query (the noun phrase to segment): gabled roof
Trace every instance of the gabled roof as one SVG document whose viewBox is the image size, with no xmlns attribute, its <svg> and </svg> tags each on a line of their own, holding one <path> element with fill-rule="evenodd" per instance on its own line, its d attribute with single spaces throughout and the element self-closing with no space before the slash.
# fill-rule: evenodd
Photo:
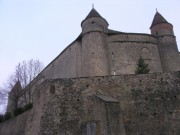
<svg viewBox="0 0 180 135">
<path fill-rule="evenodd" d="M 92 9 L 85 19 L 85 20 L 90 18 L 95 17 L 103 18 L 93 7 Z"/>
<path fill-rule="evenodd" d="M 168 23 L 168 21 L 157 11 L 155 15 L 152 23 L 150 28 L 151 28 L 156 25 L 162 23 Z"/>
</svg>

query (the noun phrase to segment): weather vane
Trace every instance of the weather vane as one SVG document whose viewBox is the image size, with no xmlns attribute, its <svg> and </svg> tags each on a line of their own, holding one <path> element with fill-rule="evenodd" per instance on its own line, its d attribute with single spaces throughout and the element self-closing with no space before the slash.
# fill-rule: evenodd
<svg viewBox="0 0 180 135">
<path fill-rule="evenodd" d="M 94 4 L 92 4 L 92 8 L 94 9 Z"/>
</svg>

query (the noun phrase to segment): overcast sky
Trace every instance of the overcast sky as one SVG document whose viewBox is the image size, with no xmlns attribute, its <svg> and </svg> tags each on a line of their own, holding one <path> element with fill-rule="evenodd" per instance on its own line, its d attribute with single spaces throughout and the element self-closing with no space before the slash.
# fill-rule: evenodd
<svg viewBox="0 0 180 135">
<path fill-rule="evenodd" d="M 38 59 L 43 62 L 45 66 L 49 63 L 67 46 L 73 41 L 74 41 L 81 31 L 81 26 L 80 28 L 81 21 L 85 18 L 92 8 L 92 2 L 96 10 L 107 20 L 109 24 L 109 28 L 114 30 L 126 32 L 143 33 L 150 33 L 149 28 L 152 22 L 155 13 L 157 8 L 160 13 L 165 17 L 167 21 L 173 24 L 176 37 L 180 48 L 180 0 L 64 0 L 0 0 L 0 85 L 5 82 L 9 75 L 13 72 L 16 65 L 23 60 Z"/>
</svg>

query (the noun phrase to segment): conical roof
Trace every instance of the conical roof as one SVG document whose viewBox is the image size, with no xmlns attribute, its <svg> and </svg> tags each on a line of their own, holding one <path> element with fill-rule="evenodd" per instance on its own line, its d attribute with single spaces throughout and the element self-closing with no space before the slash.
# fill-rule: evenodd
<svg viewBox="0 0 180 135">
<path fill-rule="evenodd" d="M 100 18 L 106 21 L 107 25 L 109 23 L 105 20 L 107 19 L 104 19 L 93 7 L 92 9 L 86 17 L 81 23 L 81 25 L 82 27 L 82 23 L 86 20 L 94 17 Z"/>
<path fill-rule="evenodd" d="M 157 11 L 155 15 L 152 23 L 150 28 L 151 28 L 156 25 L 162 23 L 168 23 L 168 21 Z"/>
<path fill-rule="evenodd" d="M 93 7 L 92 9 L 85 19 L 85 20 L 90 18 L 95 17 L 103 18 Z"/>
<path fill-rule="evenodd" d="M 22 87 L 20 81 L 18 80 L 13 87 L 11 91 L 12 92 L 13 90 L 13 92 L 18 90 L 22 90 Z"/>
</svg>

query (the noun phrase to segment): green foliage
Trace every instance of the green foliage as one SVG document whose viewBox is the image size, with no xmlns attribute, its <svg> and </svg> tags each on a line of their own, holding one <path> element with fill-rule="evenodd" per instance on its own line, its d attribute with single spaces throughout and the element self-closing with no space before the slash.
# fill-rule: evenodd
<svg viewBox="0 0 180 135">
<path fill-rule="evenodd" d="M 1 115 L 0 113 L 0 123 L 5 121 L 11 119 L 12 117 L 14 114 L 14 118 L 15 117 L 19 115 L 32 108 L 34 106 L 32 105 L 34 104 L 31 103 L 27 104 L 27 105 L 23 107 L 19 107 L 13 111 L 13 114 L 13 115 L 11 113 L 10 112 L 6 112 L 6 114 L 5 115 Z"/>
<path fill-rule="evenodd" d="M 0 113 L 0 123 L 4 121 L 4 115 L 1 115 Z"/>
<path fill-rule="evenodd" d="M 150 69 L 148 68 L 148 64 L 145 63 L 143 58 L 141 57 L 140 57 L 137 63 L 137 67 L 135 73 L 138 74 L 145 74 L 149 73 Z"/>
<path fill-rule="evenodd" d="M 25 111 L 30 109 L 34 106 L 32 105 L 34 104 L 31 103 L 27 104 L 24 108 Z"/>
<path fill-rule="evenodd" d="M 18 107 L 18 108 L 14 110 L 14 116 L 16 116 L 23 113 L 28 110 L 32 108 L 33 106 L 33 104 L 31 103 L 27 104 L 26 106 L 22 107 Z"/>
<path fill-rule="evenodd" d="M 16 116 L 24 112 L 24 108 L 18 107 L 18 108 L 14 110 L 14 116 Z"/>
<path fill-rule="evenodd" d="M 12 118 L 12 116 L 10 112 L 6 112 L 6 114 L 4 116 L 4 120 L 10 120 L 8 119 Z"/>
</svg>

